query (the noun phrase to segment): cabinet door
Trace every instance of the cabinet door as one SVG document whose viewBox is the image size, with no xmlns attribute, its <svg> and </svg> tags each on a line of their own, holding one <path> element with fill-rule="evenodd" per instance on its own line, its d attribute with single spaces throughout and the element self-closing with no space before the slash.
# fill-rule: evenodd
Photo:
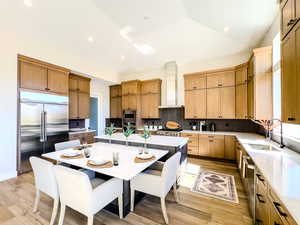
<svg viewBox="0 0 300 225">
<path fill-rule="evenodd" d="M 142 94 L 141 97 L 141 118 L 150 118 L 149 111 L 151 107 L 149 103 L 150 103 L 149 100 L 149 96 L 151 95 L 147 94 Z"/>
<path fill-rule="evenodd" d="M 283 0 L 283 3 L 281 9 L 281 35 L 282 39 L 289 31 L 293 26 L 294 25 L 293 20 L 295 19 L 294 2 L 297 0 Z"/>
<path fill-rule="evenodd" d="M 230 86 L 234 86 L 235 84 L 235 72 L 233 71 L 225 71 L 227 72 L 223 72 L 219 75 L 220 79 L 219 84 L 220 82 L 221 86 L 225 87 Z"/>
<path fill-rule="evenodd" d="M 185 76 L 184 80 L 185 84 L 185 90 L 187 90 L 202 89 L 206 88 L 206 78 L 205 76 L 197 75 L 191 75 L 189 76 Z"/>
<path fill-rule="evenodd" d="M 72 119 L 77 119 L 78 117 L 78 96 L 77 92 L 73 91 L 70 91 L 69 94 L 69 118 Z"/>
<path fill-rule="evenodd" d="M 251 77 L 253 78 L 248 81 L 247 94 L 247 98 L 248 108 L 247 106 L 248 110 L 247 110 L 248 112 L 248 118 L 250 119 L 254 119 L 254 84 L 253 77 Z"/>
<path fill-rule="evenodd" d="M 225 88 L 220 88 L 220 92 L 221 112 L 221 117 L 219 118 L 228 119 L 235 119 L 235 87 L 223 87 Z"/>
<path fill-rule="evenodd" d="M 191 104 L 195 105 L 194 106 L 194 118 L 201 119 L 206 118 L 206 98 L 206 89 L 201 89 L 199 90 L 195 90 L 191 92 L 193 92 L 193 96 Z"/>
<path fill-rule="evenodd" d="M 126 95 L 122 96 L 122 110 L 128 110 L 129 108 L 129 95 Z"/>
<path fill-rule="evenodd" d="M 211 138 L 209 135 L 209 148 L 210 156 L 214 158 L 224 158 L 225 156 L 224 136 L 222 135 L 213 135 Z"/>
<path fill-rule="evenodd" d="M 269 204 L 267 196 L 262 192 L 261 191 L 258 185 L 256 185 L 255 204 L 255 219 L 257 224 L 264 225 L 269 225 Z"/>
<path fill-rule="evenodd" d="M 242 84 L 246 84 L 247 82 L 247 68 L 245 68 L 247 67 L 236 70 L 235 75 L 236 78 L 235 83 L 237 85 Z"/>
<path fill-rule="evenodd" d="M 84 119 L 89 118 L 90 114 L 90 98 L 89 94 L 85 93 L 78 92 L 78 103 L 79 105 L 78 110 L 78 114 L 79 118 Z"/>
<path fill-rule="evenodd" d="M 143 102 L 142 100 L 141 104 L 144 105 L 148 104 L 149 106 L 149 118 L 156 119 L 156 118 L 160 118 L 159 112 L 159 108 L 158 108 L 160 104 L 161 100 L 160 98 L 160 94 L 154 93 L 150 93 L 148 97 L 148 102 Z"/>
<path fill-rule="evenodd" d="M 212 75 L 208 75 L 207 78 L 207 88 L 215 88 L 221 86 L 220 79 L 220 78 L 219 74 L 214 74 Z"/>
<path fill-rule="evenodd" d="M 137 110 L 137 95 L 129 95 L 128 102 L 128 108 L 132 110 Z"/>
<path fill-rule="evenodd" d="M 90 80 L 86 79 L 78 79 L 78 91 L 79 91 L 83 93 L 90 93 Z"/>
<path fill-rule="evenodd" d="M 110 86 L 110 97 L 117 97 L 121 96 L 121 86 L 120 85 L 116 85 L 114 86 Z"/>
<path fill-rule="evenodd" d="M 234 136 L 225 136 L 225 159 L 234 160 L 236 159 L 236 147 L 235 145 L 236 141 Z"/>
<path fill-rule="evenodd" d="M 243 84 L 241 84 L 236 86 L 236 119 L 246 119 L 248 118 L 247 107 L 248 109 L 247 100 L 247 83 Z"/>
<path fill-rule="evenodd" d="M 20 63 L 20 87 L 22 88 L 36 90 L 47 90 L 47 68 L 34 64 L 21 61 L 19 61 Z"/>
<path fill-rule="evenodd" d="M 185 119 L 193 119 L 195 115 L 194 114 L 195 108 L 194 110 L 195 106 L 194 91 L 190 90 L 186 91 L 185 92 Z"/>
<path fill-rule="evenodd" d="M 270 216 L 270 223 L 268 224 L 273 225 L 286 225 L 281 219 L 280 217 L 275 210 L 271 205 L 270 203 L 269 209 L 270 211 L 269 210 Z"/>
<path fill-rule="evenodd" d="M 78 79 L 73 77 L 74 76 L 69 76 L 69 90 L 72 91 L 77 91 L 78 89 Z"/>
<path fill-rule="evenodd" d="M 210 119 L 216 118 L 220 118 L 220 93 L 219 95 L 220 88 L 213 88 L 211 89 L 207 89 L 207 118 Z"/>
<path fill-rule="evenodd" d="M 69 87 L 69 77 L 68 73 L 63 72 L 56 70 L 48 69 L 48 90 L 55 93 L 66 95 L 68 95 Z"/>
<path fill-rule="evenodd" d="M 114 98 L 110 98 L 110 117 L 113 118 L 122 118 L 122 117 L 121 110 L 122 112 L 121 106 L 122 108 L 121 103 L 122 105 L 121 101 L 121 97 L 112 97 Z"/>
<path fill-rule="evenodd" d="M 209 140 L 207 136 L 208 135 L 201 135 L 200 133 L 199 138 L 199 155 L 202 156 L 210 156 L 209 145 Z"/>
</svg>

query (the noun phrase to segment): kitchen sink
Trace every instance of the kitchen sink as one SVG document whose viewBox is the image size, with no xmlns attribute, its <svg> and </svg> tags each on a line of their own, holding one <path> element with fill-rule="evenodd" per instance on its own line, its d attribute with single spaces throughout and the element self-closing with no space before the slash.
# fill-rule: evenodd
<svg viewBox="0 0 300 225">
<path fill-rule="evenodd" d="M 249 146 L 255 150 L 270 150 L 274 151 L 279 150 L 271 145 L 257 144 L 249 144 Z"/>
</svg>

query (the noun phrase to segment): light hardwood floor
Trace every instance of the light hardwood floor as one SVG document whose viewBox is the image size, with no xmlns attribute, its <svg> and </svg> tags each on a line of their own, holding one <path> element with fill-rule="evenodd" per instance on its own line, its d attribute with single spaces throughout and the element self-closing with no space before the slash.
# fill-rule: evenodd
<svg viewBox="0 0 300 225">
<path fill-rule="evenodd" d="M 170 193 L 167 198 L 167 209 L 171 225 L 200 225 L 204 224 L 213 225 L 251 225 L 251 219 L 249 215 L 247 201 L 238 172 L 234 164 L 196 159 L 189 159 L 188 167 L 183 174 L 179 190 L 180 204 L 175 203 L 173 192 Z M 0 183 L 0 225 L 38 225 L 49 224 L 53 203 L 49 197 L 42 195 L 38 213 L 32 213 L 35 190 L 34 187 L 34 182 L 32 173 L 28 173 L 13 179 Z M 239 204 L 231 203 L 224 201 L 203 196 L 190 191 L 197 174 L 200 169 L 206 169 L 218 172 L 234 175 L 239 198 Z M 129 214 L 124 220 L 120 220 L 117 216 L 111 214 L 103 210 L 95 216 L 94 225 L 150 225 L 165 224 L 162 216 L 159 199 L 151 196 L 148 196 L 137 205 L 134 212 Z M 84 216 L 68 208 L 66 212 L 64 225 L 85 225 L 87 220 Z"/>
</svg>

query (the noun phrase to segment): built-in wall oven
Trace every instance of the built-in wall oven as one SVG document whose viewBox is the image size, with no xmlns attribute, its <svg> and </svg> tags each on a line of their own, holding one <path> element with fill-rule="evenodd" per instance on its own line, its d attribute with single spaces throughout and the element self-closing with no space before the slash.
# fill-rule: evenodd
<svg viewBox="0 0 300 225">
<path fill-rule="evenodd" d="M 123 129 L 126 129 L 128 126 L 129 123 L 132 129 L 136 129 L 136 124 L 137 120 L 136 115 L 136 111 L 132 110 L 125 110 L 123 111 L 122 120 L 122 125 Z"/>
</svg>

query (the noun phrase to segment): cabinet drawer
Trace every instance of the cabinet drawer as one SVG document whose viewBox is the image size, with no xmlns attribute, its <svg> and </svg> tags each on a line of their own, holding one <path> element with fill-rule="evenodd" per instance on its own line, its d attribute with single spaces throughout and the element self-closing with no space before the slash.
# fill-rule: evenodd
<svg viewBox="0 0 300 225">
<path fill-rule="evenodd" d="M 197 138 L 198 136 L 198 134 L 186 133 L 181 133 L 181 134 L 182 137 L 186 137 L 191 138 L 192 137 Z"/>
<path fill-rule="evenodd" d="M 190 146 L 189 144 L 188 149 L 188 154 L 193 155 L 199 155 L 199 151 L 198 146 Z"/>
<path fill-rule="evenodd" d="M 255 174 L 256 178 L 255 177 L 256 181 L 256 184 L 263 193 L 266 194 L 267 192 L 267 190 L 268 186 L 266 181 L 263 175 L 258 171 L 256 171 L 256 176 Z"/>
<path fill-rule="evenodd" d="M 286 208 L 279 199 L 273 190 L 270 187 L 269 192 L 269 196 L 271 203 L 272 207 L 273 207 L 277 214 L 284 223 L 282 224 L 285 225 L 297 225 L 297 224 L 290 214 Z"/>
<path fill-rule="evenodd" d="M 269 225 L 269 204 L 267 196 L 263 192 L 258 186 L 256 189 L 255 200 L 256 210 L 255 208 L 256 219 L 256 223 L 260 225 Z"/>
</svg>

